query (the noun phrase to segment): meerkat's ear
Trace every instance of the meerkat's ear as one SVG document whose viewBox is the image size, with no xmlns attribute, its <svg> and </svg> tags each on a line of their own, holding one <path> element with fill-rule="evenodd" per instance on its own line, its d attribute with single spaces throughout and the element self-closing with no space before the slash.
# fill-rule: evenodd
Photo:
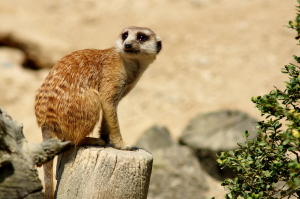
<svg viewBox="0 0 300 199">
<path fill-rule="evenodd" d="M 161 51 L 162 47 L 162 43 L 161 39 L 157 36 L 157 47 L 156 45 L 157 51 L 156 49 L 157 54 Z"/>
</svg>

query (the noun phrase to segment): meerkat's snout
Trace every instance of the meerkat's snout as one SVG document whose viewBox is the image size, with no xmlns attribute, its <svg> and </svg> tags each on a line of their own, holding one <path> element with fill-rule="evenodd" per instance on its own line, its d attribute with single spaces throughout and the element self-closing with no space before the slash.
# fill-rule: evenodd
<svg viewBox="0 0 300 199">
<path fill-rule="evenodd" d="M 132 45 L 130 44 L 126 44 L 124 45 L 126 50 L 130 50 L 132 47 Z"/>
<path fill-rule="evenodd" d="M 139 45 L 133 41 L 126 41 L 128 42 L 124 42 L 124 51 L 128 53 L 138 53 L 140 50 Z"/>
</svg>

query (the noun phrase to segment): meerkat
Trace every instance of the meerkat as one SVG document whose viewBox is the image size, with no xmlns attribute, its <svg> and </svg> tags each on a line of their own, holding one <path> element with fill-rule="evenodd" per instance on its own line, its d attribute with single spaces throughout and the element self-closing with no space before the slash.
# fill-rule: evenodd
<svg viewBox="0 0 300 199">
<path fill-rule="evenodd" d="M 136 146 L 126 145 L 122 138 L 118 121 L 117 112 L 117 106 L 120 101 L 136 84 L 147 67 L 155 60 L 157 55 L 162 50 L 162 43 L 160 37 L 148 28 L 131 26 L 123 30 L 116 42 L 114 47 L 105 50 L 91 49 L 78 50 L 67 55 L 58 61 L 51 70 L 43 83 L 37 92 L 35 102 L 35 111 L 37 122 L 42 131 L 43 139 L 57 138 L 63 141 L 70 141 L 76 145 L 82 145 L 87 144 L 104 146 L 108 145 L 121 150 L 135 150 Z M 53 161 L 44 164 L 45 182 L 45 192 L 46 198 L 53 198 Z M 99 133 L 99 138 L 86 137 L 93 131 L 96 124 L 100 119 L 100 112 L 102 113 L 101 126 Z"/>
</svg>

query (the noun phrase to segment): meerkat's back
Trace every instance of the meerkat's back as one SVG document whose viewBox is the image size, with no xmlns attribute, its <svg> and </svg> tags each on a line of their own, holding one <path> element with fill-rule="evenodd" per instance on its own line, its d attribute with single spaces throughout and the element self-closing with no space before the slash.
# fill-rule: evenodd
<svg viewBox="0 0 300 199">
<path fill-rule="evenodd" d="M 100 85 L 103 72 L 107 72 L 104 68 L 109 65 L 109 72 L 113 73 L 114 71 L 118 70 L 118 64 L 112 64 L 120 62 L 120 58 L 114 49 L 103 50 L 90 49 L 75 51 L 62 58 L 53 68 L 38 91 L 36 98 L 36 102 L 35 107 L 38 125 L 41 126 L 46 126 L 55 130 L 52 132 L 56 134 L 51 137 L 56 137 L 62 140 L 69 140 L 76 144 L 77 144 L 89 134 L 93 131 L 95 125 L 99 120 L 99 116 L 101 107 L 100 98 Z"/>
</svg>

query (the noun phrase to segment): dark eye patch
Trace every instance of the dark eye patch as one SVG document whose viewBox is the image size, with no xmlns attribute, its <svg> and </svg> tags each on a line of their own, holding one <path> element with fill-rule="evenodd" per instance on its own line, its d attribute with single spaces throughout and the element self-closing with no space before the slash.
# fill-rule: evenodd
<svg viewBox="0 0 300 199">
<path fill-rule="evenodd" d="M 142 41 L 147 41 L 149 38 L 149 36 L 145 34 L 141 33 L 138 33 L 137 36 L 137 40 Z"/>
<path fill-rule="evenodd" d="M 126 38 L 128 37 L 128 32 L 124 32 L 122 35 L 122 39 L 123 41 L 127 39 Z"/>
</svg>

